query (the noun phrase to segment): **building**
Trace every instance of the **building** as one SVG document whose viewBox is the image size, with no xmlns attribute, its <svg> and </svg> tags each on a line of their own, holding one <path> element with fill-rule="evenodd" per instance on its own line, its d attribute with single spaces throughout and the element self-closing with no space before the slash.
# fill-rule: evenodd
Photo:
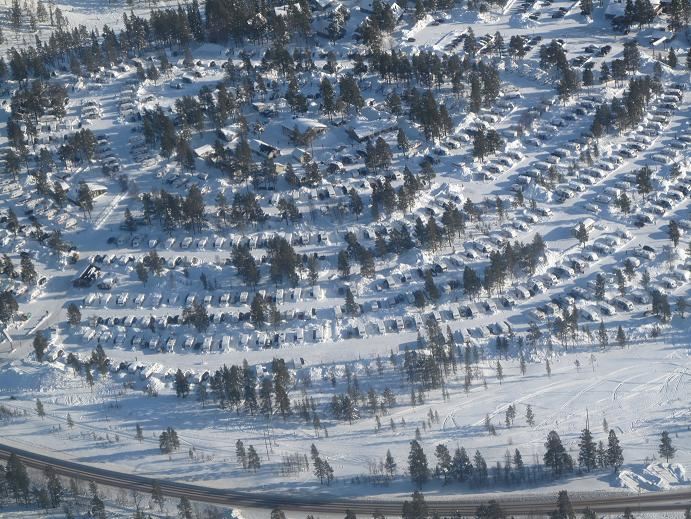
<svg viewBox="0 0 691 519">
<path fill-rule="evenodd" d="M 291 138 L 291 140 L 297 144 L 308 145 L 317 137 L 325 133 L 328 128 L 325 124 L 313 119 L 303 118 L 297 118 L 284 122 L 282 125 L 283 133 Z"/>
<path fill-rule="evenodd" d="M 258 139 L 250 139 L 248 143 L 252 151 L 256 154 L 263 158 L 269 158 L 273 159 L 280 155 L 280 151 L 278 148 Z"/>
</svg>

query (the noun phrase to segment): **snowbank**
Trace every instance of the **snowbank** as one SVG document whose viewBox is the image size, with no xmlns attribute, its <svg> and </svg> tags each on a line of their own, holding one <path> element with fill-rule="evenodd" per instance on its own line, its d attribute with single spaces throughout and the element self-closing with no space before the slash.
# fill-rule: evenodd
<svg viewBox="0 0 691 519">
<path fill-rule="evenodd" d="M 410 29 L 406 31 L 402 31 L 402 35 L 405 40 L 410 37 L 414 37 L 420 30 L 424 28 L 431 23 L 435 19 L 429 14 L 414 24 Z"/>
<path fill-rule="evenodd" d="M 673 486 L 689 484 L 684 468 L 682 464 L 655 463 L 647 466 L 640 474 L 630 470 L 620 471 L 618 479 L 619 485 L 634 491 L 653 491 L 668 490 Z"/>
</svg>

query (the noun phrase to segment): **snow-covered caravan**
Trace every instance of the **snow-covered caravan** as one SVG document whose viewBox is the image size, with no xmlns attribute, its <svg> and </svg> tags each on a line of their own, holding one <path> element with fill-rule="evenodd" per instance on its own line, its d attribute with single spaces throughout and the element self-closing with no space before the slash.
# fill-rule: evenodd
<svg viewBox="0 0 691 519">
<path fill-rule="evenodd" d="M 159 349 L 160 340 L 158 336 L 152 336 L 149 340 L 147 344 L 148 348 L 155 351 Z"/>
<path fill-rule="evenodd" d="M 596 310 L 586 307 L 580 310 L 580 313 L 583 318 L 590 321 L 599 321 L 600 317 Z"/>
<path fill-rule="evenodd" d="M 403 319 L 401 316 L 397 316 L 395 319 L 395 323 L 397 331 L 401 332 L 404 331 L 405 327 Z"/>
<path fill-rule="evenodd" d="M 600 302 L 598 305 L 602 313 L 608 316 L 611 316 L 616 314 L 616 310 L 614 306 L 608 303 L 604 302 Z"/>
<path fill-rule="evenodd" d="M 425 327 L 424 326 L 424 322 L 421 314 L 417 313 L 413 315 L 415 326 L 418 331 L 422 331 Z"/>
</svg>

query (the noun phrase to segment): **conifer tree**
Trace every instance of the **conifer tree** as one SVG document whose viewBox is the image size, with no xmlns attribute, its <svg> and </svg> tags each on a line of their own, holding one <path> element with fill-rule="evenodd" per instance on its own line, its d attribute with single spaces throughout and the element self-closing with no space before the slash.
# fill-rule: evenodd
<svg viewBox="0 0 691 519">
<path fill-rule="evenodd" d="M 410 443 L 411 446 L 408 458 L 410 476 L 413 483 L 420 487 L 428 480 L 429 475 L 429 471 L 427 462 L 427 458 L 418 440 L 412 440 Z"/>
<path fill-rule="evenodd" d="M 589 472 L 596 467 L 597 448 L 592 435 L 589 429 L 585 428 L 582 432 L 579 441 L 579 449 L 578 460 L 579 466 L 585 468 L 585 470 Z"/>
<path fill-rule="evenodd" d="M 663 431 L 661 434 L 660 444 L 659 445 L 658 452 L 660 456 L 665 458 L 667 463 L 669 463 L 669 460 L 674 458 L 676 452 L 676 448 L 672 445 L 672 441 L 667 431 Z"/>
<path fill-rule="evenodd" d="M 551 469 L 553 476 L 557 478 L 561 477 L 564 473 L 572 470 L 573 466 L 573 462 L 570 456 L 564 447 L 559 436 L 555 431 L 551 431 L 548 435 L 547 440 L 545 443 L 545 453 L 543 457 L 545 466 Z"/>
<path fill-rule="evenodd" d="M 619 441 L 614 430 L 610 429 L 608 437 L 608 444 L 606 452 L 606 462 L 608 466 L 612 467 L 616 473 L 622 465 L 624 460 L 623 455 L 623 451 L 620 446 Z"/>
</svg>

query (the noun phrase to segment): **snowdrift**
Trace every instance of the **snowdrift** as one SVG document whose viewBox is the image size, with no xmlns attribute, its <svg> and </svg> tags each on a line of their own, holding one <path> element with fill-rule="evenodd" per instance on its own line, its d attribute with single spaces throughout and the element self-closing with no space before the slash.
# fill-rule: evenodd
<svg viewBox="0 0 691 519">
<path fill-rule="evenodd" d="M 642 491 L 650 492 L 653 491 L 668 490 L 674 486 L 689 484 L 683 465 L 679 464 L 661 463 L 654 463 L 649 465 L 639 473 L 629 470 L 624 470 L 619 473 L 618 480 L 620 486 L 637 492 Z"/>
</svg>

